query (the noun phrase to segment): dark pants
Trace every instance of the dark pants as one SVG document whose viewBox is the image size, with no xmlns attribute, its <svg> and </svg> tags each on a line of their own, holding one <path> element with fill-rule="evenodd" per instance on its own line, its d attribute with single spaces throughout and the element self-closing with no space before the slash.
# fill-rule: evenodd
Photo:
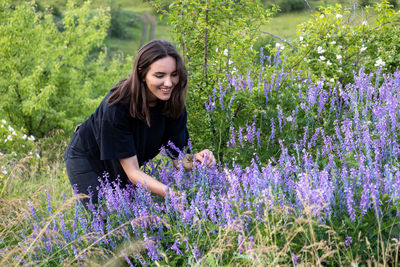
<svg viewBox="0 0 400 267">
<path fill-rule="evenodd" d="M 100 185 L 99 178 L 102 174 L 93 171 L 100 168 L 94 166 L 95 164 L 85 153 L 77 144 L 78 133 L 76 129 L 73 135 L 68 146 L 66 151 L 64 155 L 64 159 L 66 166 L 67 173 L 71 184 L 73 186 L 75 193 L 81 193 L 90 196 L 93 204 L 97 204 L 98 200 L 98 188 Z M 89 198 L 80 199 L 82 203 L 86 207 L 90 200 Z"/>
</svg>

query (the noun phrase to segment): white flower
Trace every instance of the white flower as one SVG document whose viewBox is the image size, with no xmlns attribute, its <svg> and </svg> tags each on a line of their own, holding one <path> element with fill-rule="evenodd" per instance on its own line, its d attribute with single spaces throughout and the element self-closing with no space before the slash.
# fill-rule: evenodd
<svg viewBox="0 0 400 267">
<path fill-rule="evenodd" d="M 339 60 L 343 59 L 342 58 L 342 56 L 338 54 L 337 56 L 336 54 L 336 58 Z"/>
<path fill-rule="evenodd" d="M 364 52 L 367 48 L 367 46 L 366 48 L 363 44 L 360 50 L 360 53 Z"/>
<path fill-rule="evenodd" d="M 341 68 L 337 70 L 338 73 L 342 73 L 342 69 Z"/>
<path fill-rule="evenodd" d="M 322 59 L 322 61 L 326 59 L 324 56 L 320 56 L 321 57 L 319 57 L 321 61 Z"/>
<path fill-rule="evenodd" d="M 321 13 L 320 18 L 324 18 L 324 14 L 322 14 Z"/>
<path fill-rule="evenodd" d="M 330 81 L 331 82 L 333 83 L 334 82 L 334 78 L 331 78 Z"/>
<path fill-rule="evenodd" d="M 36 154 L 36 157 L 39 158 L 40 158 L 40 156 L 37 152 Z"/>
<path fill-rule="evenodd" d="M 367 26 L 368 23 L 365 19 L 362 23 L 362 25 Z"/>
<path fill-rule="evenodd" d="M 317 51 L 320 55 L 321 54 L 325 52 L 325 50 L 320 46 L 318 46 Z"/>
<path fill-rule="evenodd" d="M 332 64 L 328 59 L 327 64 L 327 65 L 331 66 Z"/>
<path fill-rule="evenodd" d="M 331 44 L 334 45 L 336 44 L 336 41 L 332 41 Z"/>
<path fill-rule="evenodd" d="M 28 140 L 33 141 L 35 140 L 35 137 L 32 135 L 28 137 Z"/>
<path fill-rule="evenodd" d="M 5 121 L 4 119 L 0 121 L 4 124 L 8 123 L 6 121 L 6 120 Z"/>
<path fill-rule="evenodd" d="M 301 42 L 302 42 L 304 38 L 302 37 L 304 36 L 299 36 L 300 43 Z"/>
<path fill-rule="evenodd" d="M 337 19 L 344 17 L 340 14 L 336 14 L 336 18 L 339 18 Z"/>
<path fill-rule="evenodd" d="M 276 43 L 276 47 L 281 50 L 284 50 L 285 47 L 281 44 L 280 43 Z"/>
<path fill-rule="evenodd" d="M 8 128 L 8 129 L 10 132 L 14 132 L 16 130 L 12 129 L 14 128 L 9 125 Z"/>
<path fill-rule="evenodd" d="M 285 119 L 289 122 L 292 122 L 293 119 L 292 116 L 289 116 Z"/>
<path fill-rule="evenodd" d="M 4 165 L 3 167 L 2 165 L 1 169 L 3 174 L 6 175 L 7 175 L 8 172 L 7 171 Z"/>
<path fill-rule="evenodd" d="M 386 63 L 380 58 L 379 57 L 374 66 L 378 67 L 382 67 L 385 66 Z"/>
<path fill-rule="evenodd" d="M 27 135 L 25 133 L 21 138 L 25 140 L 26 138 L 27 140 Z"/>
<path fill-rule="evenodd" d="M 223 55 L 224 54 L 226 56 L 228 56 L 228 49 L 224 49 Z"/>
</svg>

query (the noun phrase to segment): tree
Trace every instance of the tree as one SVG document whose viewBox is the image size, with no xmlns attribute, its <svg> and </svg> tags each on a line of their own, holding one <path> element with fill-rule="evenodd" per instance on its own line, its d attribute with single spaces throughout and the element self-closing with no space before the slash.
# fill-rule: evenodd
<svg viewBox="0 0 400 267">
<path fill-rule="evenodd" d="M 85 2 L 81 7 L 77 6 L 73 0 L 68 1 L 62 24 L 57 26 L 50 13 L 35 11 L 35 2 L 23 2 L 17 5 L 13 5 L 11 0 L 0 0 L 0 96 L 2 100 L 0 104 L 0 114 L 18 128 L 23 128 L 27 134 L 32 134 L 40 137 L 55 128 L 72 129 L 74 124 L 81 122 L 90 113 L 109 87 L 116 83 L 115 75 L 127 70 L 127 64 L 115 60 L 107 61 L 106 52 L 99 50 L 107 34 L 106 30 L 109 25 L 109 16 L 106 10 L 91 11 L 89 2 Z"/>
</svg>

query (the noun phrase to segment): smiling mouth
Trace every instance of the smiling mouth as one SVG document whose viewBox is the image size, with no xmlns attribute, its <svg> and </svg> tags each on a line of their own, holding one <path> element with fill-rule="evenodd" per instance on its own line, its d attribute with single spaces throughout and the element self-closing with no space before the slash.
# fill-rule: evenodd
<svg viewBox="0 0 400 267">
<path fill-rule="evenodd" d="M 161 89 L 162 92 L 166 92 L 166 93 L 171 91 L 171 88 L 167 89 Z"/>
</svg>

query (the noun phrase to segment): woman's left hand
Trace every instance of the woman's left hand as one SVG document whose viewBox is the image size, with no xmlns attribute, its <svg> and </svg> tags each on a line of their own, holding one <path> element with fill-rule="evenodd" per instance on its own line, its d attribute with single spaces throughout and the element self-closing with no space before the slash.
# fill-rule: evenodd
<svg viewBox="0 0 400 267">
<path fill-rule="evenodd" d="M 212 152 L 210 150 L 206 149 L 194 154 L 194 160 L 199 162 L 202 166 L 210 167 L 214 165 L 215 165 L 216 161 L 214 156 Z"/>
</svg>

